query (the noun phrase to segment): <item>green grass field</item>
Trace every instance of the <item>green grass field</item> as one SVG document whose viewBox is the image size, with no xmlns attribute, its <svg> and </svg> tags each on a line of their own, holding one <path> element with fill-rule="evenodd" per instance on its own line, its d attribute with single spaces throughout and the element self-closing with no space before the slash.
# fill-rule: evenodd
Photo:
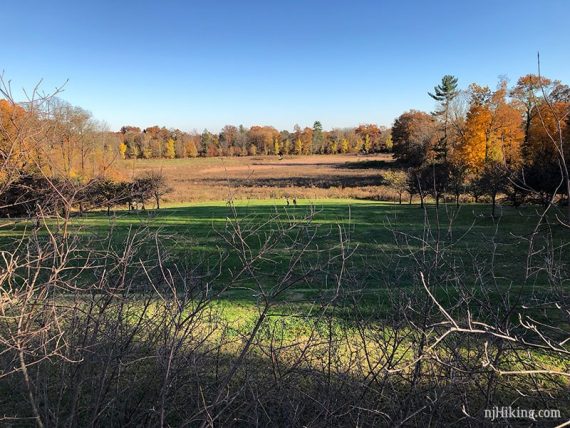
<svg viewBox="0 0 570 428">
<path fill-rule="evenodd" d="M 286 323 L 286 335 L 293 336 L 308 329 L 305 317 L 315 305 L 329 303 L 337 288 L 341 236 L 346 252 L 352 254 L 346 264 L 341 296 L 335 300 L 335 318 L 350 319 L 357 303 L 359 313 L 375 317 L 394 317 L 394 297 L 399 292 L 418 293 L 420 300 L 428 298 L 417 279 L 420 269 L 427 275 L 431 270 L 434 294 L 447 307 L 453 307 L 465 294 L 482 295 L 491 300 L 487 308 L 505 297 L 530 301 L 549 301 L 553 290 L 545 273 L 539 269 L 528 269 L 535 263 L 543 267 L 545 258 L 552 257 L 563 270 L 568 268 L 565 257 L 568 232 L 554 222 L 550 228 L 542 227 L 542 236 L 550 236 L 550 240 L 538 240 L 534 247 L 535 254 L 528 265 L 528 238 L 538 223 L 536 209 L 532 207 L 520 209 L 501 207 L 498 218 L 490 217 L 491 207 L 485 204 L 443 205 L 438 210 L 430 204 L 425 210 L 416 205 L 354 200 L 299 200 L 297 206 L 286 206 L 282 200 L 238 201 L 231 206 L 224 202 L 206 202 L 168 206 L 157 211 L 116 211 L 110 217 L 104 212 L 92 212 L 71 220 L 71 233 L 92 241 L 88 246 L 111 245 L 120 250 L 134 233 L 143 231 L 150 254 L 159 246 L 168 257 L 167 264 L 172 270 L 175 265 L 211 282 L 215 288 L 227 287 L 244 264 L 243 256 L 228 244 L 238 223 L 249 248 L 248 254 L 253 260 L 265 242 L 275 243 L 269 252 L 253 264 L 256 279 L 244 274 L 216 298 L 215 306 L 236 331 L 247 332 L 258 315 L 259 298 L 262 293 L 271 293 L 284 277 L 290 264 L 302 246 L 312 239 L 296 269 L 300 277 L 304 271 L 314 270 L 309 276 L 276 295 L 272 312 L 280 323 Z M 14 245 L 22 236 L 31 231 L 33 224 L 23 220 L 0 228 L 0 238 L 4 245 Z M 478 304 L 472 302 L 469 307 L 473 314 L 484 317 Z M 45 225 L 53 232 L 57 231 L 57 222 L 53 218 Z M 88 281 L 93 281 L 97 271 L 87 271 Z M 48 238 L 47 228 L 41 228 L 40 236 Z M 458 272 L 458 280 L 449 279 L 450 273 Z M 142 249 L 139 257 L 147 257 Z M 433 267 L 436 260 L 440 268 Z"/>
<path fill-rule="evenodd" d="M 290 259 L 289 239 L 307 240 L 309 232 L 314 238 L 304 257 L 307 263 L 322 261 L 324 257 L 336 257 L 340 250 L 340 235 L 353 256 L 349 259 L 354 281 L 369 295 L 382 294 L 387 278 L 401 286 L 408 286 L 413 280 L 409 274 L 397 277 L 399 270 L 429 269 L 429 262 L 438 250 L 446 259 L 446 263 L 462 263 L 467 276 L 462 280 L 476 284 L 478 275 L 494 271 L 494 281 L 502 286 L 516 289 L 532 282 L 533 290 L 539 289 L 545 278 L 539 275 L 529 277 L 527 268 L 528 238 L 537 224 L 536 208 L 516 209 L 502 206 L 499 218 L 491 218 L 489 205 L 443 205 L 437 210 L 430 204 L 425 211 L 417 205 L 399 205 L 394 203 L 353 200 L 300 200 L 297 206 L 287 206 L 280 200 L 237 201 L 232 207 L 225 202 L 209 202 L 169 206 L 158 211 L 118 211 L 109 217 L 101 211 L 72 219 L 72 230 L 86 237 L 101 238 L 112 232 L 112 240 L 119 243 L 135 230 L 142 228 L 160 233 L 159 244 L 169 251 L 172 262 L 191 268 L 196 265 L 213 270 L 219 257 L 225 257 L 220 279 L 227 281 L 240 264 L 240 255 L 229 249 L 226 241 L 237 221 L 244 232 L 251 250 L 256 252 L 268 237 L 277 234 L 279 228 L 297 224 L 282 242 L 272 249 L 271 260 L 260 261 L 256 268 L 269 285 L 284 272 Z M 331 272 L 297 284 L 285 293 L 283 298 L 301 301 L 333 286 L 329 283 L 336 265 L 330 264 Z M 21 237 L 32 225 L 24 220 L 0 229 L 0 238 L 6 244 Z M 566 232 L 554 223 L 550 232 L 555 247 L 563 244 Z M 247 289 L 251 284 L 229 292 L 225 296 L 250 300 L 254 294 Z M 548 257 L 546 246 L 535 258 Z M 563 252 L 552 252 L 553 257 L 563 258 Z M 55 230 L 55 220 L 46 224 Z M 422 251 L 422 242 L 430 246 Z M 297 235 L 302 228 L 305 235 Z"/>
<path fill-rule="evenodd" d="M 568 371 L 567 357 L 543 347 L 520 348 L 520 341 L 497 341 L 490 335 L 451 334 L 439 342 L 446 320 L 420 283 L 419 271 L 426 276 L 432 295 L 461 326 L 486 323 L 517 338 L 542 343 L 519 326 L 522 319 L 545 327 L 553 344 L 566 340 L 570 326 L 562 311 L 552 304 L 568 289 L 568 232 L 549 216 L 540 227 L 529 258 L 529 239 L 538 226 L 537 207 L 499 207 L 499 217 L 492 218 L 489 204 L 421 206 L 347 199 L 299 200 L 296 207 L 277 199 L 169 205 L 159 210 L 96 212 L 70 218 L 68 240 L 61 240 L 62 222 L 50 217 L 41 227 L 26 219 L 5 219 L 0 225 L 0 244 L 4 249 L 18 244 L 17 258 L 43 253 L 45 266 L 30 270 L 48 278 L 65 246 L 78 246 L 59 274 L 62 293 L 51 292 L 46 309 L 60 306 L 70 338 L 100 333 L 102 350 L 116 349 L 121 383 L 127 379 L 136 391 L 147 394 L 161 369 L 157 359 L 165 349 L 166 337 L 183 350 L 176 361 L 195 361 L 201 377 L 217 387 L 219 375 L 237 368 L 229 388 L 241 388 L 247 375 L 266 392 L 277 382 L 280 389 L 270 399 L 301 393 L 299 400 L 333 387 L 331 394 L 361 404 L 364 390 L 370 396 L 365 402 L 383 409 L 396 408 L 409 394 L 416 366 L 422 369 L 421 388 L 448 388 L 455 394 L 458 375 L 473 409 L 486 408 L 484 385 L 492 384 L 499 404 L 516 402 L 529 408 L 542 408 L 541 393 L 567 415 L 568 377 L 554 374 L 534 377 L 497 375 L 486 369 L 487 351 L 499 370 Z M 84 373 L 95 381 L 105 378 L 105 363 L 98 358 L 86 359 Z M 197 375 L 186 368 L 181 373 L 180 399 L 186 407 L 192 390 L 185 383 Z M 367 384 L 374 376 L 389 382 L 389 392 L 371 395 L 377 384 Z M 33 298 L 45 289 L 58 290 L 58 285 L 42 277 L 34 291 Z M 25 263 L 10 284 L 17 284 L 29 277 Z M 136 241 L 136 248 L 128 260 L 120 255 Z M 114 278 L 123 274 L 128 279 L 115 289 Z M 415 363 L 420 347 L 426 352 L 421 364 Z M 460 370 L 448 372 L 448 361 L 455 361 Z M 172 288 L 163 280 L 172 273 Z M 8 404 L 19 410 L 21 399 Z M 288 374 L 273 381 L 280 370 Z M 164 255 L 159 270 L 157 253 Z M 522 399 L 517 391 L 530 391 Z M 459 411 L 453 408 L 448 414 L 455 416 Z"/>
</svg>

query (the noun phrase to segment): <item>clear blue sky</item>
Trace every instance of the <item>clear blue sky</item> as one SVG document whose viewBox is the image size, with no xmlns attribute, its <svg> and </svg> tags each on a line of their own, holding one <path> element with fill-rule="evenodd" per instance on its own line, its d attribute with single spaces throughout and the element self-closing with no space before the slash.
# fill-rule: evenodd
<svg viewBox="0 0 570 428">
<path fill-rule="evenodd" d="M 63 98 L 92 112 L 96 118 L 106 121 L 113 130 L 127 124 L 145 127 L 155 124 L 187 130 L 207 128 L 215 132 L 225 124 L 271 124 L 280 129 L 290 129 L 297 123 L 304 127 L 319 119 L 326 129 L 372 122 L 389 126 L 395 117 L 409 108 L 431 110 L 435 106 L 426 94 L 446 74 L 458 75 L 462 88 L 474 81 L 495 86 L 498 75 L 506 75 L 513 81 L 521 75 L 536 71 L 536 52 L 540 50 L 544 75 L 570 83 L 570 0 L 393 1 L 322 0 L 227 0 L 223 1 L 143 0 L 58 1 L 4 0 L 1 7 L 3 40 L 0 46 L 0 68 L 11 81 L 16 92 L 43 79 L 47 91 L 69 79 Z"/>
</svg>

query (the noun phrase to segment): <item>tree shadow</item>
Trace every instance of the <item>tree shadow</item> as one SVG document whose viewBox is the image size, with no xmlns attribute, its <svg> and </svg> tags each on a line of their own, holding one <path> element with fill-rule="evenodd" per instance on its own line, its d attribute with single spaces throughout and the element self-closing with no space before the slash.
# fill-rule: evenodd
<svg viewBox="0 0 570 428">
<path fill-rule="evenodd" d="M 346 162 L 342 164 L 335 164 L 335 168 L 344 169 L 356 170 L 373 169 L 398 169 L 402 167 L 400 164 L 394 161 L 378 160 L 365 160 L 367 161 L 353 162 Z"/>
<path fill-rule="evenodd" d="M 273 187 L 282 188 L 291 187 L 310 188 L 314 187 L 318 188 L 327 189 L 335 187 L 348 188 L 380 186 L 386 183 L 381 174 L 372 176 L 351 175 L 335 176 L 331 176 L 327 175 L 311 177 L 300 177 L 258 178 L 253 177 L 242 179 L 234 178 L 230 179 L 231 185 L 239 187 Z M 205 179 L 202 181 L 215 185 L 227 185 L 227 181 L 222 179 Z"/>
</svg>

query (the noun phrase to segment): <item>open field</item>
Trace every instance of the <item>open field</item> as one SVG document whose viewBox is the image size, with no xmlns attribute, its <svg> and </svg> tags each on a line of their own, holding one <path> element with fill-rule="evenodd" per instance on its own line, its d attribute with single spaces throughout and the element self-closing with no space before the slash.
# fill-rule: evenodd
<svg viewBox="0 0 570 428">
<path fill-rule="evenodd" d="M 354 270 L 354 281 L 371 296 L 379 291 L 381 297 L 387 274 L 393 279 L 399 270 L 412 269 L 398 281 L 401 286 L 409 286 L 418 263 L 413 254 L 441 246 L 440 251 L 456 263 L 461 263 L 467 277 L 463 281 L 476 283 L 478 274 L 490 275 L 491 267 L 496 281 L 501 287 L 524 288 L 526 283 L 533 281 L 533 291 L 546 279 L 540 275 L 529 275 L 529 266 L 525 263 L 528 247 L 527 239 L 536 225 L 536 213 L 533 207 L 522 208 L 502 207 L 500 218 L 490 217 L 490 206 L 484 204 L 444 205 L 438 210 L 431 204 L 424 211 L 417 205 L 342 199 L 299 200 L 297 206 L 287 205 L 281 200 L 267 199 L 235 202 L 231 205 L 222 201 L 175 205 L 156 211 L 116 211 L 110 217 L 104 212 L 91 213 L 73 220 L 71 230 L 87 238 L 98 239 L 111 234 L 114 241 L 121 243 L 136 229 L 159 234 L 161 243 L 170 252 L 173 263 L 215 265 L 220 258 L 225 256 L 222 277 L 229 280 L 233 271 L 243 260 L 227 246 L 226 241 L 235 230 L 236 223 L 247 232 L 252 251 L 257 251 L 269 237 L 292 225 L 312 233 L 311 250 L 304 256 L 307 261 L 315 261 L 320 257 L 335 255 L 344 240 L 351 248 L 350 264 Z M 286 292 L 292 299 L 300 302 L 327 288 L 326 279 L 314 277 Z M 286 242 L 272 253 L 270 262 L 260 264 L 261 273 L 278 277 L 289 261 Z M 0 239 L 6 243 L 12 239 L 19 239 L 33 225 L 24 220 L 10 226 L 6 220 L 0 231 Z M 567 232 L 557 224 L 553 224 L 550 231 L 554 246 L 564 245 Z M 564 251 L 560 250 L 555 261 L 566 270 L 568 261 L 563 258 Z M 227 295 L 251 298 L 252 292 L 230 291 Z M 545 249 L 534 255 L 534 260 L 547 256 Z M 47 222 L 49 228 L 56 229 L 56 222 Z M 270 283 L 275 278 L 266 278 Z"/>
<path fill-rule="evenodd" d="M 311 199 L 334 198 L 377 199 L 392 199 L 396 196 L 392 189 L 386 186 L 382 178 L 382 173 L 395 165 L 390 153 L 364 156 L 350 155 L 333 155 L 287 156 L 281 159 L 276 156 L 233 157 L 215 158 L 127 160 L 121 161 L 119 168 L 128 177 L 148 171 L 161 171 L 166 177 L 172 192 L 165 196 L 165 202 L 187 202 L 236 199 L 260 199 L 307 198 Z"/>
</svg>

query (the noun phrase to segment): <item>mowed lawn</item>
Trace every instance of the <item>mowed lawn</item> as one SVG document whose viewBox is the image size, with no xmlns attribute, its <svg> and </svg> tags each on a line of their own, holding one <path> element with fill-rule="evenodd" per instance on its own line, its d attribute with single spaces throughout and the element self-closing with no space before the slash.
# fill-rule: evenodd
<svg viewBox="0 0 570 428">
<path fill-rule="evenodd" d="M 539 290 L 546 280 L 545 274 L 534 273 L 534 265 L 544 265 L 545 258 L 554 258 L 564 269 L 568 269 L 568 231 L 555 223 L 543 235 L 549 239 L 537 238 L 532 259 L 527 264 L 528 240 L 538 222 L 535 208 L 500 207 L 498 219 L 490 217 L 490 206 L 482 204 L 442 205 L 438 210 L 431 204 L 424 210 L 417 205 L 355 200 L 299 200 L 297 206 L 288 205 L 282 200 L 268 199 L 251 201 L 239 201 L 231 205 L 225 202 L 208 202 L 168 206 L 157 211 L 116 211 L 110 217 L 103 212 L 94 212 L 72 220 L 72 232 L 88 238 L 100 238 L 111 235 L 111 241 L 119 244 L 137 229 L 158 233 L 159 239 L 147 238 L 149 248 L 158 245 L 169 257 L 169 262 L 194 271 L 198 274 L 217 274 L 219 284 L 227 283 L 243 264 L 242 256 L 254 258 L 266 241 L 277 242 L 262 259 L 256 261 L 255 270 L 264 286 L 272 287 L 285 274 L 293 256 L 304 250 L 298 269 L 307 269 L 319 265 L 321 271 L 292 286 L 281 298 L 302 301 L 327 289 L 335 289 L 341 254 L 350 255 L 345 265 L 348 275 L 344 277 L 355 290 L 374 295 L 389 287 L 417 286 L 418 270 L 428 272 L 436 261 L 447 269 L 457 267 L 462 273 L 461 283 L 478 287 L 483 279 L 505 289 Z M 12 224 L 5 223 L 0 229 L 0 238 L 4 246 L 25 234 L 34 225 L 23 220 Z M 250 280 L 226 295 L 247 299 L 256 297 L 254 281 Z M 237 224 L 249 249 L 243 254 L 233 246 Z M 55 220 L 48 220 L 48 226 L 55 230 Z"/>
</svg>

